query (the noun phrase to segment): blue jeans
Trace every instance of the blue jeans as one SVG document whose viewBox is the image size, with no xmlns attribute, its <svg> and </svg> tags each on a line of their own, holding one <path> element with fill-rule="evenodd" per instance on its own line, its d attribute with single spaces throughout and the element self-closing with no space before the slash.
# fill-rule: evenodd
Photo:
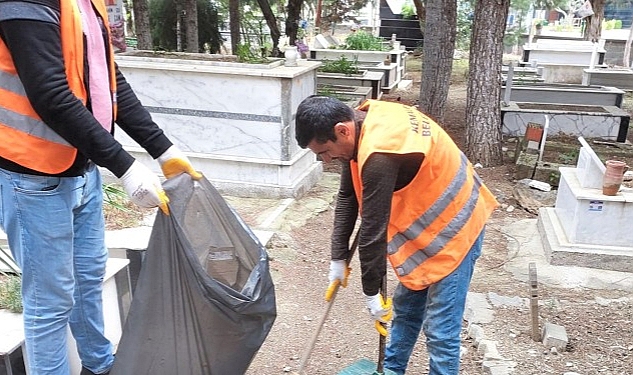
<svg viewBox="0 0 633 375">
<path fill-rule="evenodd" d="M 394 317 L 391 325 L 390 340 L 385 352 L 385 367 L 399 375 L 405 374 L 410 356 L 422 329 L 426 338 L 426 344 L 429 357 L 429 375 L 457 375 L 459 371 L 460 337 L 466 298 L 475 263 L 480 254 L 484 235 L 483 230 L 458 268 L 440 281 L 420 291 L 415 291 L 408 289 L 401 284 L 396 287 L 393 298 Z"/>
<path fill-rule="evenodd" d="M 76 341 L 82 365 L 96 373 L 108 371 L 113 363 L 112 345 L 104 335 L 104 323 L 102 305 L 102 285 L 108 255 L 104 240 L 103 198 L 100 172 L 92 164 L 83 176 L 58 178 L 15 173 L 0 169 L 0 227 L 5 231 L 12 254 L 22 271 L 22 293 L 26 354 L 30 375 L 70 375 L 67 353 L 68 325 Z"/>
</svg>

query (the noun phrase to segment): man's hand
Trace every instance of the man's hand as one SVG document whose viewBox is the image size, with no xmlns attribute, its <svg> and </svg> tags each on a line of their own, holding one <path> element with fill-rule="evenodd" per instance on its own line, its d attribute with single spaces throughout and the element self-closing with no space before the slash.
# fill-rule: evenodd
<svg viewBox="0 0 633 375">
<path fill-rule="evenodd" d="M 137 205 L 144 208 L 150 208 L 159 207 L 168 215 L 168 211 L 167 204 L 169 200 L 162 187 L 158 176 L 141 163 L 137 161 L 135 161 L 124 174 L 121 178 L 121 182 L 131 201 Z"/>
<path fill-rule="evenodd" d="M 375 327 L 381 335 L 386 336 L 387 332 L 383 325 L 391 321 L 393 313 L 392 308 L 392 299 L 388 298 L 386 302 L 380 293 L 373 296 L 369 296 L 365 295 L 367 307 L 372 317 L 375 322 Z"/>
<path fill-rule="evenodd" d="M 329 281 L 330 283 L 326 291 L 325 296 L 325 300 L 329 302 L 331 299 L 337 286 L 340 285 L 347 288 L 348 278 L 351 271 L 351 268 L 347 266 L 347 262 L 344 260 L 331 260 L 330 264 Z"/>
<path fill-rule="evenodd" d="M 174 144 L 161 155 L 157 159 L 160 165 L 164 175 L 168 179 L 174 177 L 182 173 L 187 173 L 194 179 L 200 179 L 203 175 L 195 170 L 188 159 Z"/>
</svg>

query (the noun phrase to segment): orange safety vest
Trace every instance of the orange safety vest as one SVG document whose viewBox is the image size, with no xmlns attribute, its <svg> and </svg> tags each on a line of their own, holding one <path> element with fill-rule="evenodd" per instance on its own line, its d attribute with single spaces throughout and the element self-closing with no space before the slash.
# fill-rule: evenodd
<svg viewBox="0 0 633 375">
<path fill-rule="evenodd" d="M 33 108 L 25 93 L 24 87 L 18 76 L 10 53 L 4 42 L 0 38 L 0 139 L 0 156 L 27 168 L 49 174 L 58 174 L 68 169 L 73 164 L 78 151 L 43 122 Z M 66 74 L 70 90 L 86 106 L 87 98 L 84 76 L 84 56 L 85 52 L 81 17 L 76 0 L 60 0 L 60 21 L 62 46 Z M 110 87 L 112 92 L 113 114 L 116 115 L 116 78 L 113 51 L 109 48 Z M 103 1 L 93 0 L 92 4 L 104 21 L 109 37 L 110 31 L 107 22 L 107 11 Z"/>
<path fill-rule="evenodd" d="M 388 258 L 402 284 L 412 290 L 421 290 L 445 277 L 457 268 L 480 234 L 486 221 L 498 204 L 493 195 L 481 181 L 468 160 L 444 130 L 429 118 L 414 108 L 396 103 L 367 100 L 357 109 L 367 111 L 359 139 L 357 160 L 350 163 L 353 183 L 359 204 L 362 209 L 362 172 L 364 164 L 373 153 L 400 154 L 423 153 L 424 159 L 418 172 L 409 185 L 393 193 L 390 217 L 387 230 L 388 244 Z"/>
</svg>

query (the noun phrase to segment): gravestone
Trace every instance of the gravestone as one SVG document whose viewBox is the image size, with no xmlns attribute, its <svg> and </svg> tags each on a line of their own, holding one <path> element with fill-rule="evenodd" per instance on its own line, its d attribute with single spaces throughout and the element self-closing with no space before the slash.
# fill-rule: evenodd
<svg viewBox="0 0 633 375">
<path fill-rule="evenodd" d="M 318 48 L 326 49 L 330 48 L 330 44 L 323 34 L 317 34 L 315 37 L 315 48 L 320 49 Z"/>
<path fill-rule="evenodd" d="M 633 189 L 624 187 L 613 197 L 602 194 L 602 184 L 604 173 L 606 168 L 598 156 L 583 137 L 579 137 L 581 147 L 576 167 L 560 167 L 561 177 L 555 207 L 540 208 L 537 222 L 542 241 L 551 264 L 587 267 L 625 272 L 633 272 L 633 232 L 629 228 L 633 218 Z"/>
</svg>

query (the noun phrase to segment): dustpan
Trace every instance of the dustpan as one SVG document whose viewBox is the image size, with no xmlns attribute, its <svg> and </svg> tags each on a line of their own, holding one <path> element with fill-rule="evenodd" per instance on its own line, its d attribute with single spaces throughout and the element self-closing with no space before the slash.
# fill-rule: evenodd
<svg viewBox="0 0 633 375">
<path fill-rule="evenodd" d="M 376 363 L 371 361 L 367 359 L 362 359 L 347 367 L 337 374 L 340 375 L 396 375 L 396 373 L 392 371 L 384 368 L 382 372 L 378 372 Z"/>
</svg>

